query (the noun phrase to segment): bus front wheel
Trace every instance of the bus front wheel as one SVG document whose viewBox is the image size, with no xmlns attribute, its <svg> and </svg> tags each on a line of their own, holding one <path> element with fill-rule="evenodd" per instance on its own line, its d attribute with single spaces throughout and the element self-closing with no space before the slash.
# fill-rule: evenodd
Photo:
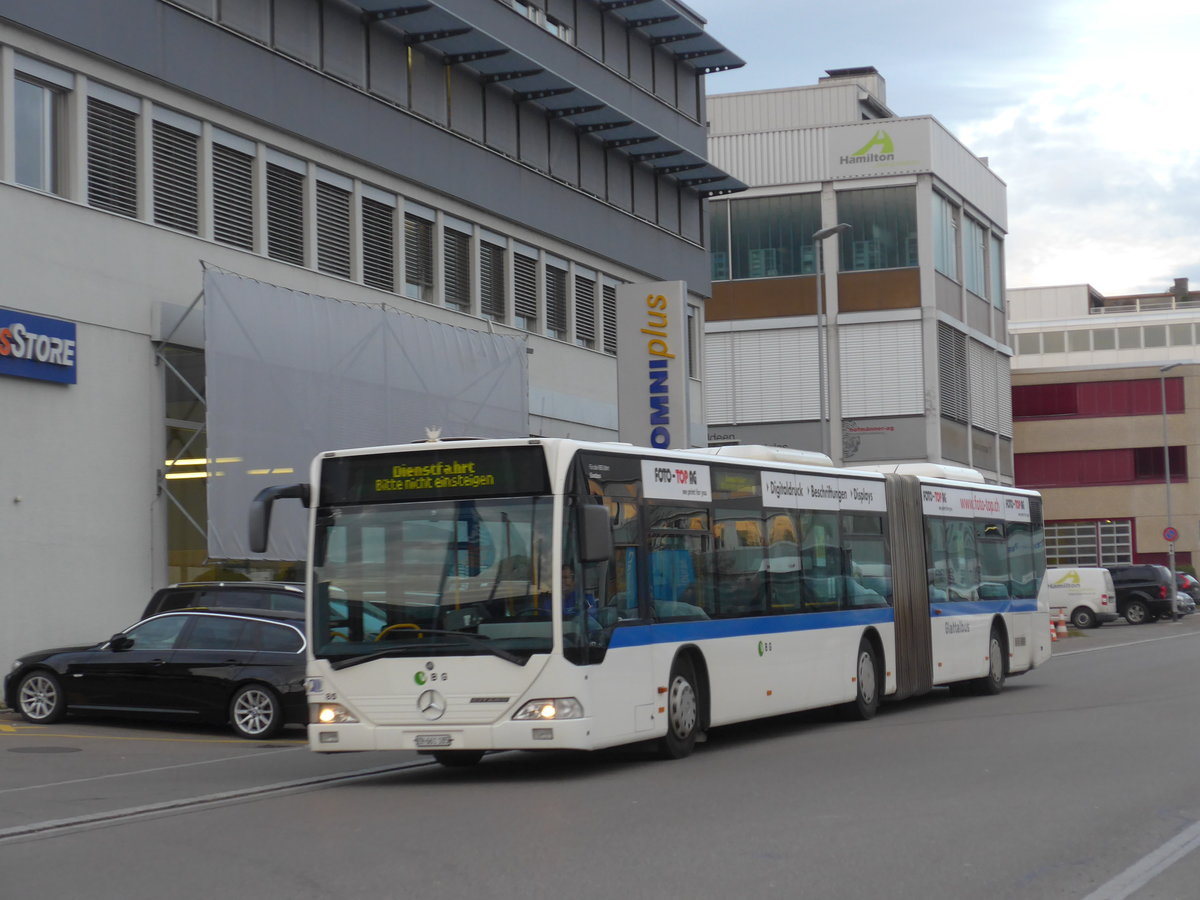
<svg viewBox="0 0 1200 900">
<path fill-rule="evenodd" d="M 981 695 L 994 695 L 1000 693 L 1004 686 L 1006 674 L 1005 643 L 999 628 L 993 627 L 989 639 L 988 672 L 985 676 L 974 681 L 972 685 L 975 693 Z"/>
<path fill-rule="evenodd" d="M 667 733 L 660 741 L 659 752 L 664 758 L 677 759 L 688 756 L 693 750 L 698 737 L 699 725 L 699 703 L 694 667 L 688 659 L 680 657 L 673 664 L 669 680 L 667 710 Z"/>
</svg>

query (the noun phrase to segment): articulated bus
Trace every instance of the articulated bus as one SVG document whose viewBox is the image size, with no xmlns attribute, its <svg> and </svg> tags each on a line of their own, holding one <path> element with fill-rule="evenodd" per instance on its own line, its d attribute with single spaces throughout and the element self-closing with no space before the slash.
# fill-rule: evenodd
<svg viewBox="0 0 1200 900">
<path fill-rule="evenodd" d="M 837 469 L 821 454 L 746 446 L 677 451 L 540 438 L 449 440 L 323 453 L 312 464 L 311 483 L 267 488 L 251 508 L 251 545 L 265 550 L 272 503 L 283 497 L 301 498 L 309 508 L 308 611 L 308 737 L 313 751 L 416 750 L 448 766 L 475 765 L 488 750 L 593 749 L 646 742 L 668 757 L 685 757 L 711 727 L 820 707 L 841 706 L 853 717 L 872 718 L 884 698 L 903 699 L 945 685 L 956 691 L 990 694 L 1050 657 L 1049 612 L 1037 603 L 1044 558 L 1041 500 L 1036 493 L 986 484 L 970 470 L 953 470 L 954 479 L 910 472 Z"/>
</svg>

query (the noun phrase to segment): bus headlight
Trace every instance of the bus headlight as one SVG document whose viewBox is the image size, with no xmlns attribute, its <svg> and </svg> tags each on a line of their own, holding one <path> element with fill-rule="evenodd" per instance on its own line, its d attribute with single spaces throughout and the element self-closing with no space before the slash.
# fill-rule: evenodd
<svg viewBox="0 0 1200 900">
<path fill-rule="evenodd" d="M 583 707 L 576 698 L 551 698 L 532 700 L 523 705 L 512 717 L 516 720 L 540 720 L 571 719 L 583 717 Z"/>
<path fill-rule="evenodd" d="M 332 702 L 311 706 L 312 721 L 321 724 L 334 724 L 357 723 L 358 719 L 341 705 Z"/>
</svg>

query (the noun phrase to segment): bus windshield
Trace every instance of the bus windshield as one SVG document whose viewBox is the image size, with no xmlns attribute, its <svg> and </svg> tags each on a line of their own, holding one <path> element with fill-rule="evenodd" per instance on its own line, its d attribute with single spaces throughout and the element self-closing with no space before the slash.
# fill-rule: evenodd
<svg viewBox="0 0 1200 900">
<path fill-rule="evenodd" d="M 319 510 L 313 571 L 315 590 L 312 610 L 314 655 L 342 666 L 387 656 L 493 654 L 524 663 L 532 653 L 552 650 L 551 607 L 552 497 L 535 496 L 336 506 Z"/>
</svg>

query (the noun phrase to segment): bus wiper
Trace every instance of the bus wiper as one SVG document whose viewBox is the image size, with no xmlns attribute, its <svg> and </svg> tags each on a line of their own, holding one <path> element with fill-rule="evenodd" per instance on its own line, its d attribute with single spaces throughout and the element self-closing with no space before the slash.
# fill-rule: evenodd
<svg viewBox="0 0 1200 900">
<path fill-rule="evenodd" d="M 437 648 L 441 649 L 454 645 L 444 642 L 419 646 L 410 643 L 402 647 L 396 646 L 366 654 L 341 659 L 331 663 L 331 668 L 336 670 L 391 656 L 403 656 L 415 651 Z M 524 665 L 525 661 L 522 657 L 501 648 L 478 642 L 490 642 L 489 637 L 472 633 L 433 629 L 419 629 L 411 634 L 425 634 L 456 637 L 475 640 L 477 646 L 500 658 L 518 665 Z"/>
</svg>

